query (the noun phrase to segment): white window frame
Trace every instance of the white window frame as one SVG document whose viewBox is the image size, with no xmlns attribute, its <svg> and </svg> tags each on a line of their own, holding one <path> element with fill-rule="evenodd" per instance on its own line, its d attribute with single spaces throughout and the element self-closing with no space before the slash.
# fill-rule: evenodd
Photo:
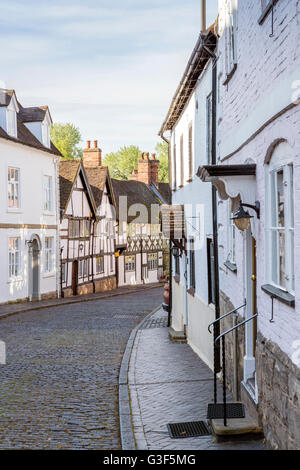
<svg viewBox="0 0 300 470">
<path fill-rule="evenodd" d="M 103 274 L 104 272 L 104 257 L 103 255 L 99 255 L 97 256 L 96 257 L 96 274 Z M 99 261 L 100 259 L 100 263 Z"/>
<path fill-rule="evenodd" d="M 126 255 L 125 258 L 125 271 L 128 272 L 134 272 L 136 268 L 135 255 Z"/>
<path fill-rule="evenodd" d="M 43 175 L 43 191 L 44 195 L 43 208 L 44 212 L 51 213 L 53 212 L 53 179 L 51 175 Z"/>
<path fill-rule="evenodd" d="M 228 38 L 227 42 L 228 46 L 227 57 L 227 75 L 231 73 L 234 68 L 237 64 L 237 16 L 238 0 L 229 0 L 228 7 L 227 24 Z"/>
<path fill-rule="evenodd" d="M 8 277 L 9 281 L 20 279 L 21 275 L 21 238 L 19 237 L 9 237 L 8 240 Z M 11 248 L 11 241 L 13 245 L 18 245 Z"/>
<path fill-rule="evenodd" d="M 17 117 L 16 112 L 14 109 L 10 109 L 8 106 L 6 113 L 7 134 L 12 137 L 17 138 Z"/>
<path fill-rule="evenodd" d="M 158 267 L 158 253 L 148 253 L 147 261 L 148 269 L 149 271 L 156 270 Z"/>
<path fill-rule="evenodd" d="M 47 274 L 52 273 L 54 270 L 54 237 L 45 237 L 44 242 L 44 272 Z"/>
<path fill-rule="evenodd" d="M 294 253 L 294 181 L 293 174 L 294 174 L 292 161 L 287 161 L 277 164 L 271 160 L 266 177 L 267 207 L 266 239 L 265 237 L 267 257 L 266 264 L 266 277 L 268 283 L 284 291 L 294 295 L 295 291 Z M 283 227 L 278 224 L 278 205 L 277 174 L 283 169 L 284 218 L 285 222 Z M 285 285 L 280 284 L 280 254 L 279 233 L 281 232 L 285 233 Z M 272 210 L 275 217 L 275 224 L 273 224 L 272 217 Z M 275 241 L 274 236 L 276 232 L 276 245 L 274 246 Z"/>
<path fill-rule="evenodd" d="M 21 208 L 20 189 L 20 168 L 11 166 L 7 166 L 7 207 L 8 211 L 17 211 Z M 9 202 L 10 204 L 10 188 L 14 188 L 12 192 L 13 196 L 12 198 L 14 202 L 17 199 L 18 203 L 16 206 L 10 207 Z M 10 179 L 10 174 L 13 170 L 14 172 L 14 176 L 16 171 L 18 172 L 18 178 L 16 181 L 15 176 L 13 180 Z M 15 194 L 17 194 L 17 198 L 15 197 Z"/>
</svg>

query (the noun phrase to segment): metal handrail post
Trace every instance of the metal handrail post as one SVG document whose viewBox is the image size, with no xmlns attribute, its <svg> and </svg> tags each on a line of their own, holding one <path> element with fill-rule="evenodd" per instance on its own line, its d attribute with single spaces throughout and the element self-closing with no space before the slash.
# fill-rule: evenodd
<svg viewBox="0 0 300 470">
<path fill-rule="evenodd" d="M 208 331 L 211 333 L 210 327 L 224 318 L 225 318 L 230 315 L 234 313 L 240 309 L 246 306 L 247 304 L 246 300 L 245 303 L 239 307 L 234 309 L 227 313 L 223 315 L 209 324 L 208 327 Z"/>
<path fill-rule="evenodd" d="M 223 380 L 223 412 L 224 426 L 227 426 L 227 413 L 226 404 L 227 406 L 226 399 L 226 372 L 225 361 L 226 363 L 225 354 L 225 336 L 223 336 L 222 339 L 222 360 Z"/>
<path fill-rule="evenodd" d="M 258 316 L 258 314 L 256 314 L 254 315 L 233 327 L 228 330 L 227 330 L 220 335 L 216 338 L 215 343 L 216 343 L 227 334 L 232 331 L 233 331 L 251 320 L 252 320 Z"/>
</svg>

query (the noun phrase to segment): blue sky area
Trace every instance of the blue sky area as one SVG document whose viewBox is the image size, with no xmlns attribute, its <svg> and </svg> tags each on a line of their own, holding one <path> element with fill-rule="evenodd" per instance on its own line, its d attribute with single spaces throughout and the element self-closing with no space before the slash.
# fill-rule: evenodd
<svg viewBox="0 0 300 470">
<path fill-rule="evenodd" d="M 14 88 L 21 103 L 26 106 L 49 104 L 54 122 L 71 122 L 79 127 L 84 141 L 98 139 L 105 154 L 117 150 L 121 145 L 137 144 L 143 151 L 153 151 L 158 138 L 157 134 L 199 33 L 200 17 L 200 0 L 151 0 L 147 2 L 140 0 L 89 0 L 85 1 L 51 0 L 0 0 L 0 30 L 1 56 L 0 86 Z M 207 23 L 211 24 L 217 16 L 217 0 L 207 0 Z"/>
</svg>

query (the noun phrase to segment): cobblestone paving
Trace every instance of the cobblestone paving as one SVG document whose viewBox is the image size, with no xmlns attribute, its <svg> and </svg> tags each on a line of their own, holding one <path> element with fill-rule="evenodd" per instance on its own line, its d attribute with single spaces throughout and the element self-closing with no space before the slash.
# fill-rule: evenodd
<svg viewBox="0 0 300 470">
<path fill-rule="evenodd" d="M 263 449 L 261 441 L 252 441 L 228 443 L 217 443 L 213 442 L 212 436 L 180 439 L 170 439 L 167 429 L 167 424 L 192 421 L 206 420 L 207 404 L 213 401 L 213 375 L 209 368 L 203 363 L 187 344 L 176 344 L 171 342 L 168 337 L 168 327 L 154 328 L 139 329 L 137 334 L 132 352 L 128 374 L 135 438 L 139 449 L 162 450 L 216 450 L 223 449 L 234 450 L 241 449 L 254 450 Z M 161 309 L 150 318 L 158 323 L 162 319 L 166 317 L 166 313 Z M 219 398 L 223 395 L 219 387 Z"/>
<path fill-rule="evenodd" d="M 7 365 L 0 365 L 0 449 L 120 449 L 118 410 L 118 377 L 121 360 L 130 332 L 143 317 L 162 302 L 162 288 L 137 293 L 91 302 L 71 305 L 50 309 L 28 312 L 0 320 L 0 339 L 6 342 L 7 354 Z"/>
</svg>

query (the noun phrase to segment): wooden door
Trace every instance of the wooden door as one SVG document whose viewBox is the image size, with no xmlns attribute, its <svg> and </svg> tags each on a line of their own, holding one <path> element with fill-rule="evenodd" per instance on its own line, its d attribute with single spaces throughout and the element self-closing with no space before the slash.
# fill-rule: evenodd
<svg viewBox="0 0 300 470">
<path fill-rule="evenodd" d="M 77 295 L 78 291 L 78 262 L 76 259 L 72 264 L 72 285 L 73 295 Z"/>
</svg>

